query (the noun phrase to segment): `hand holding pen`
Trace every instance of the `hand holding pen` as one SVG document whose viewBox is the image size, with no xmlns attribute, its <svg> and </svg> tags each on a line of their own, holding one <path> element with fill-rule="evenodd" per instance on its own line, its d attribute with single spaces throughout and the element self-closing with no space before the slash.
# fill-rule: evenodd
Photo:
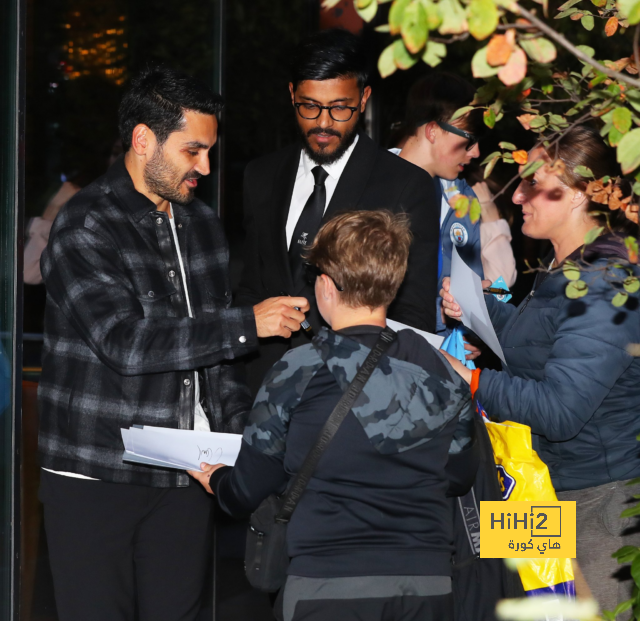
<svg viewBox="0 0 640 621">
<path fill-rule="evenodd" d="M 253 307 L 256 324 L 257 336 L 261 338 L 275 336 L 290 338 L 292 333 L 299 330 L 302 323 L 306 321 L 304 313 L 309 310 L 309 301 L 303 297 L 291 297 L 286 295 L 282 297 L 276 297 L 267 299 Z"/>
<path fill-rule="evenodd" d="M 306 317 L 300 324 L 300 326 L 304 331 L 308 333 L 312 333 L 312 328 L 308 321 L 307 322 Z M 279 295 L 285 296 L 287 296 L 290 295 L 285 292 L 281 291 Z M 295 310 L 301 311 L 301 308 L 296 306 Z"/>
</svg>

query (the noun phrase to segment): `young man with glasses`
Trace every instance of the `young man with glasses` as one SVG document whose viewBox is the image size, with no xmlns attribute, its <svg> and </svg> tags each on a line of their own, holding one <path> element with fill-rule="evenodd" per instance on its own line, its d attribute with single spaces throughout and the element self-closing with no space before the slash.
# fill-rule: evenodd
<svg viewBox="0 0 640 621">
<path fill-rule="evenodd" d="M 367 60 L 357 36 L 342 30 L 329 30 L 317 34 L 302 42 L 294 53 L 290 88 L 291 102 L 300 141 L 277 152 L 251 162 L 246 169 L 244 185 L 244 212 L 246 236 L 243 272 L 237 297 L 237 304 L 254 304 L 275 294 L 304 295 L 312 306 L 307 318 L 316 334 L 323 324 L 314 299 L 313 290 L 305 280 L 301 252 L 312 243 L 320 226 L 339 211 L 388 209 L 395 213 L 406 212 L 409 216 L 413 238 L 407 275 L 388 315 L 393 319 L 433 333 L 435 324 L 439 224 L 439 204 L 432 180 L 426 172 L 376 146 L 362 130 L 362 118 L 372 90 L 367 84 Z M 307 332 L 288 339 L 261 340 L 259 356 L 248 365 L 249 384 L 255 394 L 267 370 L 290 348 L 309 342 Z"/>
<path fill-rule="evenodd" d="M 390 149 L 402 158 L 426 170 L 435 180 L 435 189 L 439 196 L 440 214 L 440 245 L 439 270 L 440 278 L 450 275 L 452 249 L 455 245 L 460 255 L 474 271 L 483 277 L 480 238 L 480 222 L 472 223 L 469 215 L 459 219 L 450 203 L 451 199 L 459 194 L 475 197 L 473 190 L 463 179 L 457 179 L 465 166 L 480 155 L 478 143 L 482 135 L 484 126 L 481 110 L 474 111 L 452 121 L 451 117 L 459 109 L 470 104 L 474 97 L 474 90 L 471 84 L 456 75 L 444 73 L 434 73 L 420 80 L 411 88 L 408 99 L 405 122 L 406 140 L 401 149 Z M 439 308 L 442 300 L 438 299 L 438 332 L 445 334 L 447 330 L 442 320 Z"/>
</svg>

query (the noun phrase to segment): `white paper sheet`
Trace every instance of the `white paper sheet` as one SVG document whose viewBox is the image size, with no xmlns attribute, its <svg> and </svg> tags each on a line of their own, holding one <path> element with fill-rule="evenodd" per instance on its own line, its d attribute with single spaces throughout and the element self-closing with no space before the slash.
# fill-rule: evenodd
<svg viewBox="0 0 640 621">
<path fill-rule="evenodd" d="M 444 341 L 444 337 L 414 328 L 412 327 L 393 320 L 387 319 L 387 326 L 397 332 L 408 329 L 413 331 L 427 340 L 434 348 L 439 349 Z"/>
<path fill-rule="evenodd" d="M 242 436 L 238 434 L 231 434 L 162 428 L 146 426 L 142 428 L 121 429 L 125 450 L 122 460 L 180 469 L 201 471 L 199 463 L 234 465 L 240 449 Z"/>
<path fill-rule="evenodd" d="M 450 285 L 450 291 L 462 311 L 462 323 L 471 330 L 506 364 L 503 352 L 489 316 L 482 287 L 482 282 L 480 277 L 468 267 L 460 257 L 454 244 L 452 253 Z"/>
</svg>

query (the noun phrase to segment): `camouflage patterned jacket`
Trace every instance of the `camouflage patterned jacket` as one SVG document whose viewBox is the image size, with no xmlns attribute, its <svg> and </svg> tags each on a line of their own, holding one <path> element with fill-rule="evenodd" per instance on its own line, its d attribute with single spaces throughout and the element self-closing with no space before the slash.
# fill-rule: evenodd
<svg viewBox="0 0 640 621">
<path fill-rule="evenodd" d="M 472 405 L 469 389 L 438 352 L 412 331 L 402 331 L 372 376 L 325 453 L 294 514 L 287 532 L 292 574 L 321 577 L 344 575 L 450 575 L 451 507 L 446 497 L 449 487 L 447 467 L 451 455 L 463 459 L 471 453 Z M 291 350 L 270 370 L 257 396 L 243 438 L 242 450 L 235 467 L 218 470 L 211 479 L 222 508 L 235 516 L 252 512 L 269 493 L 283 491 L 290 476 L 297 471 L 326 420 L 374 344 L 381 328 L 359 326 L 336 332 L 323 329 L 311 344 Z M 468 486 L 475 472 L 470 462 Z"/>
</svg>

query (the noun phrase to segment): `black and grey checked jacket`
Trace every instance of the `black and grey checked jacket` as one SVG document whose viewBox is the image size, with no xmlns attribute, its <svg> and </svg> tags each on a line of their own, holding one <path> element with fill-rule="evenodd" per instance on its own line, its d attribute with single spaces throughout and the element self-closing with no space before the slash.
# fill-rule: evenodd
<svg viewBox="0 0 640 621">
<path fill-rule="evenodd" d="M 219 219 L 213 210 L 195 198 L 188 206 L 173 205 L 173 209 L 194 319 L 188 317 L 178 258 L 167 213 L 158 212 L 152 202 L 136 191 L 121 157 L 105 175 L 77 194 L 61 211 L 56 220 L 40 264 L 47 291 L 42 374 L 39 389 L 40 419 L 39 452 L 42 467 L 72 472 L 108 481 L 162 487 L 187 486 L 189 477 L 185 473 L 124 463 L 120 429 L 136 424 L 192 429 L 194 416 L 194 370 L 199 369 L 202 379 L 203 403 L 213 431 L 241 433 L 252 401 L 233 361 L 258 347 L 255 320 L 251 307 L 231 308 L 227 243 Z"/>
</svg>

